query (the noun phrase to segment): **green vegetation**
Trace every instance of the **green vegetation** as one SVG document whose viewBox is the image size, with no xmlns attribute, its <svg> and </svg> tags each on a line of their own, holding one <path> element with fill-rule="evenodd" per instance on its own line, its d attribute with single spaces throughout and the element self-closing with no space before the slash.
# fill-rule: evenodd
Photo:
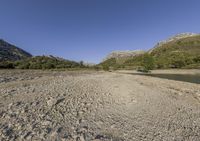
<svg viewBox="0 0 200 141">
<path fill-rule="evenodd" d="M 155 48 L 151 51 L 144 54 L 138 55 L 133 57 L 125 58 L 127 59 L 121 58 L 115 58 L 109 59 L 98 65 L 103 66 L 109 66 L 109 68 L 122 69 L 135 69 L 143 71 L 147 70 L 156 69 L 180 68 L 200 68 L 200 35 L 198 36 L 193 36 L 169 42 L 157 48 Z"/>
<path fill-rule="evenodd" d="M 109 71 L 109 69 L 110 69 L 108 65 L 104 65 L 103 68 L 104 71 Z"/>
<path fill-rule="evenodd" d="M 84 68 L 83 62 L 78 63 L 73 61 L 58 59 L 53 57 L 41 56 L 37 56 L 35 57 L 34 57 L 23 60 L 11 62 L 0 62 L 0 68 L 8 68 L 25 69 L 54 69 L 71 68 Z"/>
<path fill-rule="evenodd" d="M 109 59 L 105 61 L 99 65 L 101 69 L 103 69 L 105 71 L 109 71 L 110 67 L 114 67 L 116 63 L 116 60 L 114 58 L 110 58 L 112 59 Z"/>
<path fill-rule="evenodd" d="M 150 55 L 146 53 L 146 54 L 143 55 L 142 65 L 143 67 L 143 72 L 148 72 L 153 69 L 154 69 L 154 58 Z"/>
<path fill-rule="evenodd" d="M 85 66 L 83 61 L 78 62 L 61 59 L 59 58 L 43 56 L 30 57 L 31 55 L 20 49 L 1 40 L 0 41 L 0 68 L 7 68 L 14 69 L 12 68 L 23 69 L 55 69 L 84 68 L 88 68 L 98 70 L 103 70 L 107 71 L 111 70 L 128 69 L 135 69 L 140 71 L 147 72 L 150 70 L 155 69 L 181 68 L 200 68 L 200 35 L 196 36 L 193 36 L 176 40 L 163 44 L 156 48 L 144 54 L 137 55 L 133 57 L 114 58 L 108 59 L 99 64 L 95 66 L 90 67 Z M 19 57 L 21 52 L 22 55 L 23 53 L 23 57 Z M 19 61 L 12 61 L 17 60 Z"/>
<path fill-rule="evenodd" d="M 14 69 L 14 63 L 9 61 L 2 61 L 4 62 L 0 62 L 0 68 L 5 69 Z"/>
<path fill-rule="evenodd" d="M 151 53 L 151 55 L 155 58 L 156 62 L 156 68 L 188 68 L 188 66 L 193 66 L 193 68 L 196 68 L 200 66 L 199 58 L 200 54 L 200 36 L 195 36 L 193 37 L 189 37 L 185 38 L 170 42 L 161 46 L 162 47 L 155 48 Z"/>
</svg>

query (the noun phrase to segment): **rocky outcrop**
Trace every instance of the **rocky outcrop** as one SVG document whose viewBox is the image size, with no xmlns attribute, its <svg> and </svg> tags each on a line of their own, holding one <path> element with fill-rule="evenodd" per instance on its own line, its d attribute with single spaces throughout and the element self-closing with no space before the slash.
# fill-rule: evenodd
<svg viewBox="0 0 200 141">
<path fill-rule="evenodd" d="M 125 58 L 132 57 L 143 54 L 146 52 L 142 50 L 136 50 L 130 51 L 126 50 L 128 51 L 114 51 L 107 56 L 104 60 L 107 60 L 113 58 Z"/>
</svg>

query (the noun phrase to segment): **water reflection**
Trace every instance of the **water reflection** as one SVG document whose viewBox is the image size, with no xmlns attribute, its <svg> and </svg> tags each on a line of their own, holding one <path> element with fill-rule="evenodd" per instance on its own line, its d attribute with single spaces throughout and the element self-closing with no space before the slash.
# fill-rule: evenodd
<svg viewBox="0 0 200 141">
<path fill-rule="evenodd" d="M 193 83 L 200 84 L 200 74 L 193 75 L 189 74 L 156 74 L 148 73 L 150 74 L 142 73 L 130 73 L 128 74 L 137 75 L 143 75 L 152 77 L 156 77 L 160 78 L 173 80 L 180 81 L 188 82 Z"/>
</svg>

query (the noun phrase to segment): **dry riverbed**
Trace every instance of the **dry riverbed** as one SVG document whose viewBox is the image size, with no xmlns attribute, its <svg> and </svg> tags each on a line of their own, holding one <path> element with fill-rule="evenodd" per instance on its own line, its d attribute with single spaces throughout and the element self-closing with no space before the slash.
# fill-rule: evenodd
<svg viewBox="0 0 200 141">
<path fill-rule="evenodd" d="M 148 141 L 152 140 L 157 141 L 184 141 L 199 141 L 200 137 L 200 85 L 191 83 L 183 82 L 152 77 L 114 72 L 94 72 L 90 71 L 80 72 L 37 71 L 25 70 L 0 70 L 0 140 L 7 140 L 12 141 L 16 140 L 37 141 L 43 140 L 52 141 L 123 141 Z"/>
</svg>

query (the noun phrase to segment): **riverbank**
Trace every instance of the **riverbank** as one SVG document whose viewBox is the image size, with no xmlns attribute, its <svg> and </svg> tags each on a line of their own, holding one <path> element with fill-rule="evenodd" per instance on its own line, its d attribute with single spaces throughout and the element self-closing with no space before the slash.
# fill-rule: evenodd
<svg viewBox="0 0 200 141">
<path fill-rule="evenodd" d="M 135 75 L 112 72 L 89 72 L 47 71 L 36 71 L 4 70 L 0 70 L 0 140 L 59 140 L 74 141 L 78 140 L 85 141 L 113 141 L 150 140 L 199 140 L 200 136 L 200 122 L 199 118 L 200 112 L 200 85 L 196 84 L 159 78 L 140 75 Z"/>
</svg>

